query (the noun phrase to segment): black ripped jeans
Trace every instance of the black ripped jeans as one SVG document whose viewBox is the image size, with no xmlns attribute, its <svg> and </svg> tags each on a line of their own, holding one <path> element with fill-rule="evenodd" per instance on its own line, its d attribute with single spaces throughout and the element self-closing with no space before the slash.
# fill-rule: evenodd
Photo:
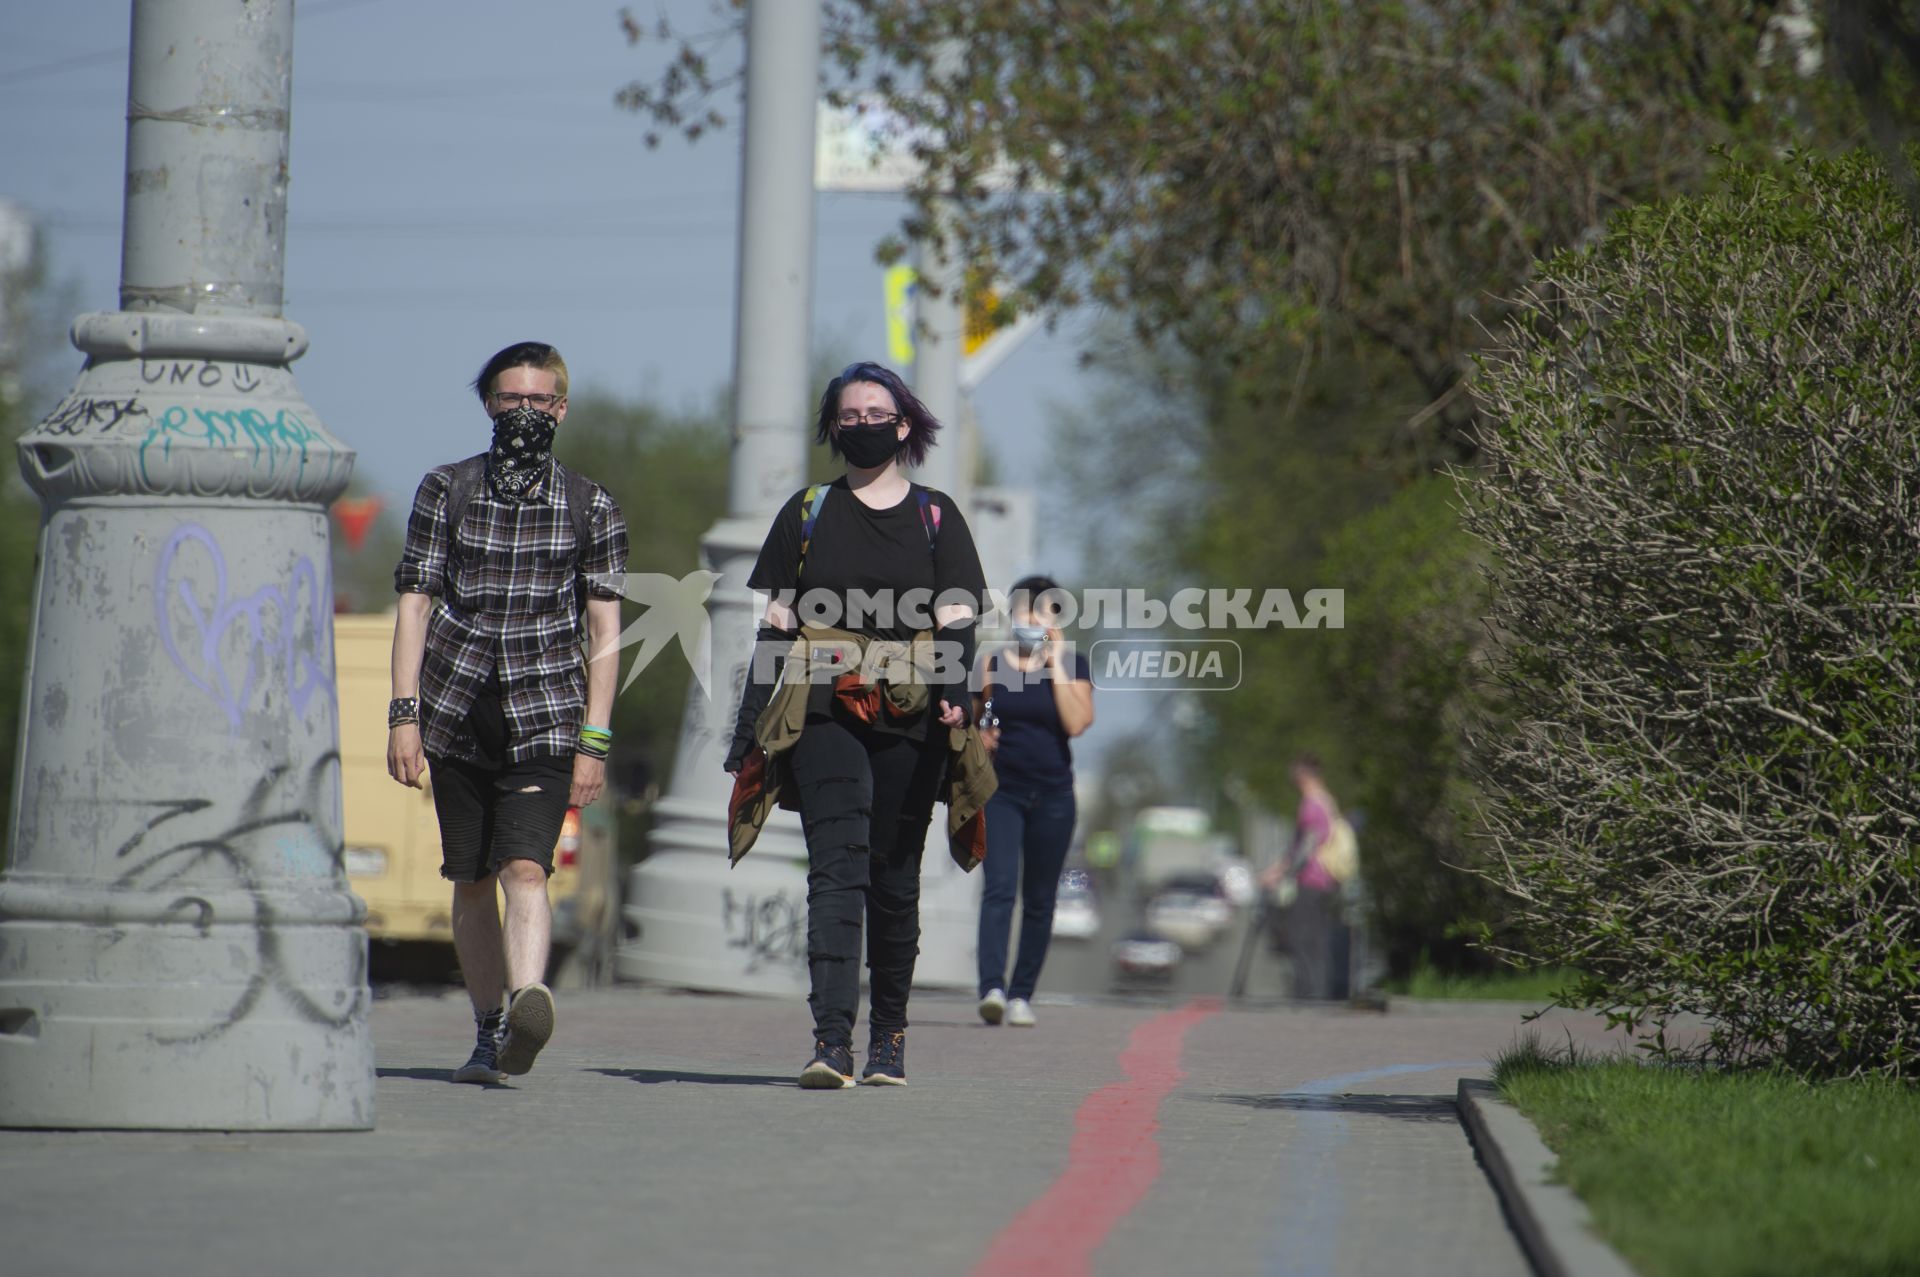
<svg viewBox="0 0 1920 1277">
<path fill-rule="evenodd" d="M 929 743 L 875 731 L 840 719 L 810 718 L 790 756 L 809 856 L 808 954 L 816 1038 L 831 1045 L 850 1045 L 858 1008 L 861 935 L 865 915 L 871 1002 L 870 1025 L 875 1030 L 905 1029 L 909 989 L 918 952 L 920 872 L 925 836 L 947 762 L 939 731 Z"/>
</svg>

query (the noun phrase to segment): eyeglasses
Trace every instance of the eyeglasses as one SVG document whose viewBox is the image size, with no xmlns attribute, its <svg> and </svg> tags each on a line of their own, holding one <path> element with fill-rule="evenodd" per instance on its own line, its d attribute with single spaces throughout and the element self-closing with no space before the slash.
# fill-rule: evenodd
<svg viewBox="0 0 1920 1277">
<path fill-rule="evenodd" d="M 549 410 L 564 397 L 556 394 L 525 394 L 509 392 L 494 392 L 492 396 L 497 405 L 506 410 L 513 410 L 525 405 L 541 411 Z"/>
<path fill-rule="evenodd" d="M 850 429 L 864 425 L 870 428 L 890 427 L 897 425 L 901 418 L 900 414 L 874 411 L 864 414 L 850 411 L 840 413 L 837 418 L 839 428 Z"/>
</svg>

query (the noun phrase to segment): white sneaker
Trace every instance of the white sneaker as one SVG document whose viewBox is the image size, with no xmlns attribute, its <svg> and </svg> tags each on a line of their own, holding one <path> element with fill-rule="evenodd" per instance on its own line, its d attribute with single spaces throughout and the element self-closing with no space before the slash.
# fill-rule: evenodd
<svg viewBox="0 0 1920 1277">
<path fill-rule="evenodd" d="M 1015 1027 L 1033 1027 L 1036 1021 L 1032 1008 L 1027 999 L 1013 998 L 1006 1003 L 1006 1024 Z"/>
<path fill-rule="evenodd" d="M 996 988 L 990 991 L 979 1000 L 978 1011 L 983 1021 L 990 1025 L 1000 1024 L 1008 1008 L 1008 1003 L 1002 990 Z"/>
</svg>

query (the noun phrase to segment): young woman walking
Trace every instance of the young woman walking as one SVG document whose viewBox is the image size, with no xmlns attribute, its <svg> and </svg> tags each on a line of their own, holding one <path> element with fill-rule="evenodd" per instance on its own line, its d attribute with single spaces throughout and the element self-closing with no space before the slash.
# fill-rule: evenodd
<svg viewBox="0 0 1920 1277">
<path fill-rule="evenodd" d="M 869 1045 L 862 1083 L 904 1085 L 908 994 L 917 954 L 921 857 L 932 810 L 948 778 L 951 731 L 969 724 L 974 625 L 986 585 L 967 523 L 948 495 L 910 483 L 902 467 L 923 461 L 940 426 L 898 375 L 877 363 L 853 363 L 829 383 L 818 409 L 817 438 L 847 463 L 843 478 L 796 493 L 776 516 L 747 584 L 769 595 L 726 766 L 738 778 L 763 766 L 797 798 L 808 851 L 808 948 L 815 1047 L 798 1081 L 807 1089 L 851 1086 L 863 923 L 870 980 Z M 769 653 L 805 650 L 809 673 L 781 676 Z M 758 733 L 770 719 L 785 725 L 779 742 Z"/>
</svg>

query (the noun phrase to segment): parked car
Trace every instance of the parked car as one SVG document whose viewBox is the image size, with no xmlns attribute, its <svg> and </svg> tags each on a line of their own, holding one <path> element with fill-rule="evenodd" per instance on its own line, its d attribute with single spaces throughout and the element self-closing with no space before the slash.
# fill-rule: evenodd
<svg viewBox="0 0 1920 1277">
<path fill-rule="evenodd" d="M 1151 935 L 1178 943 L 1183 950 L 1197 952 L 1210 947 L 1233 919 L 1233 910 L 1217 875 L 1210 873 L 1187 873 L 1171 876 L 1150 898 L 1145 913 L 1145 928 Z"/>
<path fill-rule="evenodd" d="M 1115 942 L 1110 950 L 1114 976 L 1117 983 L 1164 982 L 1170 981 L 1183 956 L 1180 946 L 1175 942 L 1138 930 Z"/>
<path fill-rule="evenodd" d="M 1231 904 L 1237 907 L 1243 907 L 1254 903 L 1258 895 L 1257 877 L 1251 867 L 1243 857 L 1236 856 L 1223 859 L 1218 867 L 1217 876 L 1223 894 Z"/>
<path fill-rule="evenodd" d="M 1098 933 L 1101 921 L 1090 877 L 1085 869 L 1069 868 L 1063 872 L 1059 885 L 1052 927 L 1053 938 L 1083 940 L 1094 938 Z"/>
<path fill-rule="evenodd" d="M 1126 858 L 1135 883 L 1143 898 L 1164 887 L 1175 877 L 1204 870 L 1214 862 L 1222 850 L 1223 837 L 1210 831 L 1208 814 L 1200 808 L 1165 806 L 1145 808 L 1137 814 L 1130 830 Z"/>
</svg>

